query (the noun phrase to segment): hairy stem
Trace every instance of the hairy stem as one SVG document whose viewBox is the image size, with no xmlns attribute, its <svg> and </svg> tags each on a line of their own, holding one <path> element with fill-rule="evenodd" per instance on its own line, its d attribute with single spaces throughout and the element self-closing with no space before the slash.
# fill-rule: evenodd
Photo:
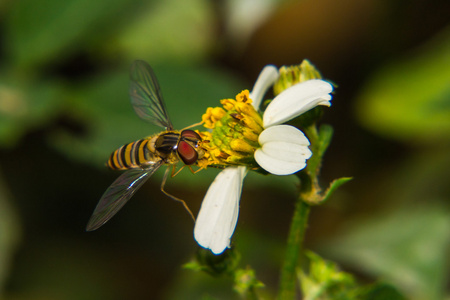
<svg viewBox="0 0 450 300">
<path fill-rule="evenodd" d="M 302 252 L 302 246 L 307 225 L 308 217 L 310 210 L 310 206 L 299 197 L 297 200 L 288 238 L 286 253 L 281 272 L 281 281 L 278 296 L 278 300 L 288 300 L 295 299 L 296 293 L 297 281 L 296 271 L 299 261 L 299 257 Z"/>
</svg>

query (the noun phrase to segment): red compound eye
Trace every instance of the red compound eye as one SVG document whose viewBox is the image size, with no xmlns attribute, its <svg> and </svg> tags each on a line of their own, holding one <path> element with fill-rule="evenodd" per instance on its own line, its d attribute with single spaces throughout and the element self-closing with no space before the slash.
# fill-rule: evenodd
<svg viewBox="0 0 450 300">
<path fill-rule="evenodd" d="M 184 138 L 188 138 L 197 140 L 201 140 L 201 138 L 195 131 L 191 130 L 184 130 L 181 132 L 181 136 Z"/>
<path fill-rule="evenodd" d="M 198 158 L 198 154 L 196 150 L 190 145 L 185 141 L 180 141 L 178 144 L 177 151 L 179 156 L 183 161 L 186 165 L 191 165 L 196 162 Z"/>
</svg>

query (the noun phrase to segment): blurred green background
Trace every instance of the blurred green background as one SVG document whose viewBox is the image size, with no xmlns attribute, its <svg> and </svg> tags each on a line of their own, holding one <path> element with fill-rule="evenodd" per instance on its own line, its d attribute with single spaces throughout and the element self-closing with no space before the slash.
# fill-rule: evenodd
<svg viewBox="0 0 450 300">
<path fill-rule="evenodd" d="M 324 162 L 322 176 L 324 185 L 336 177 L 354 176 L 354 180 L 342 187 L 327 204 L 313 209 L 306 238 L 306 247 L 337 263 L 345 270 L 356 274 L 363 284 L 380 278 L 395 286 L 411 299 L 449 299 L 450 177 L 450 2 L 445 0 L 374 0 L 312 1 L 238 0 L 98 1 L 76 0 L 3 0 L 0 4 L 0 299 L 224 299 L 235 299 L 230 282 L 180 268 L 192 258 L 198 247 L 192 237 L 193 222 L 181 206 L 160 193 L 161 170 L 140 190 L 118 215 L 98 231 L 86 233 L 84 228 L 100 196 L 119 174 L 103 167 L 108 155 L 121 145 L 159 131 L 157 127 L 145 123 L 134 114 L 128 99 L 129 67 L 134 59 L 147 60 L 155 68 L 174 126 L 179 129 L 199 121 L 207 106 L 216 106 L 220 99 L 234 96 L 243 89 L 250 89 L 264 64 L 298 64 L 306 57 L 329 79 L 338 85 L 331 108 L 325 110 L 323 121 L 335 127 L 335 136 Z M 252 266 L 266 286 L 260 293 L 270 299 L 277 287 L 280 266 L 296 193 L 295 176 L 281 177 L 249 174 L 246 179 L 241 204 L 241 212 L 234 240 L 244 262 Z M 185 200 L 196 214 L 209 184 L 218 171 L 209 169 L 194 175 L 185 170 L 167 183 L 167 191 Z"/>
</svg>

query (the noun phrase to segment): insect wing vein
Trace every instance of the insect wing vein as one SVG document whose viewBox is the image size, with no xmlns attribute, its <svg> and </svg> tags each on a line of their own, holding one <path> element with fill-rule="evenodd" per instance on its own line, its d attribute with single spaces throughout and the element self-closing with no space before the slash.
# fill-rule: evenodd
<svg viewBox="0 0 450 300">
<path fill-rule="evenodd" d="M 144 120 L 159 126 L 164 127 L 168 130 L 172 130 L 173 128 L 165 106 L 161 91 L 155 74 L 150 66 L 145 61 L 137 60 L 132 64 L 131 71 L 131 81 L 129 93 L 130 95 L 132 105 L 137 115 Z"/>
<path fill-rule="evenodd" d="M 97 229 L 103 225 L 117 213 L 156 170 L 162 165 L 162 161 L 159 161 L 147 169 L 129 170 L 116 179 L 105 192 L 98 203 L 87 225 L 86 230 L 88 231 L 92 231 Z"/>
</svg>

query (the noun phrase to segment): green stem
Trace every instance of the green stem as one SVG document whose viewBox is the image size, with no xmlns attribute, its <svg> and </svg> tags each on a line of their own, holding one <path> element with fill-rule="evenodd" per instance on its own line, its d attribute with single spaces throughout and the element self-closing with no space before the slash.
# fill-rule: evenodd
<svg viewBox="0 0 450 300">
<path fill-rule="evenodd" d="M 296 272 L 304 238 L 310 209 L 310 206 L 299 197 L 297 201 L 291 224 L 290 230 L 287 243 L 287 247 L 284 261 L 281 272 L 281 278 L 280 287 L 278 295 L 278 300 L 288 300 L 295 299 L 296 295 L 297 280 L 297 276 Z"/>
<path fill-rule="evenodd" d="M 308 164 L 305 170 L 301 171 L 296 174 L 299 178 L 301 182 L 300 189 L 300 193 L 296 203 L 288 238 L 286 253 L 281 272 L 281 278 L 278 296 L 278 300 L 292 300 L 296 298 L 297 286 L 298 286 L 297 269 L 299 262 L 300 255 L 303 253 L 302 248 L 310 210 L 310 205 L 307 203 L 316 203 L 320 192 L 320 188 L 317 177 L 319 173 L 322 159 L 323 156 L 332 136 L 332 131 L 331 127 L 324 126 L 318 131 L 316 125 L 313 124 L 303 129 L 311 142 L 310 148 L 314 155 L 308 160 Z"/>
</svg>

